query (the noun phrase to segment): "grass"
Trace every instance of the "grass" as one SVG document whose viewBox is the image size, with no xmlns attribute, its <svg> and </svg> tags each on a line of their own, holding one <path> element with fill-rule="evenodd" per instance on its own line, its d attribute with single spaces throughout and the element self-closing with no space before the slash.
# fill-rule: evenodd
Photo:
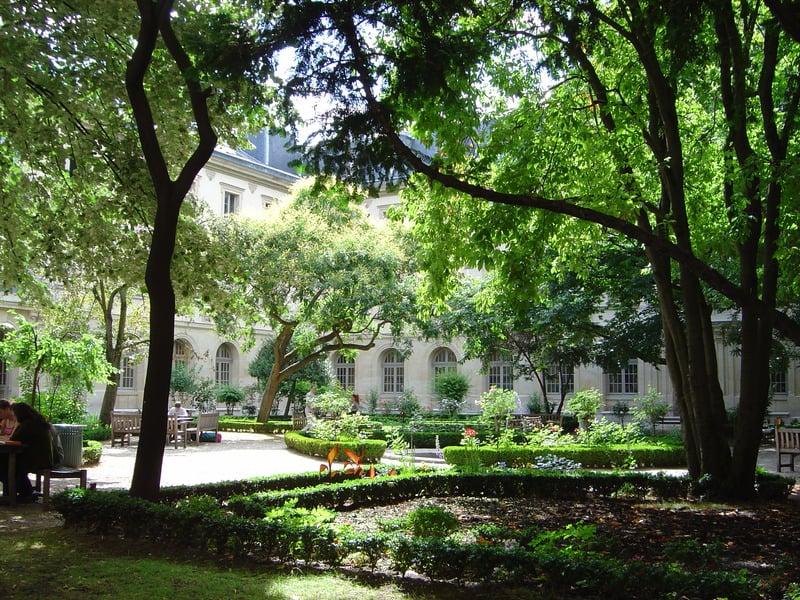
<svg viewBox="0 0 800 600">
<path fill-rule="evenodd" d="M 274 565 L 229 565 L 217 564 L 205 558 L 193 557 L 189 551 L 176 554 L 172 549 L 156 547 L 140 541 L 121 540 L 115 537 L 103 538 L 57 527 L 3 533 L 0 572 L 4 574 L 2 599 L 72 600 L 124 598 L 128 600 L 214 600 L 240 598 L 258 600 L 340 600 L 344 598 L 357 598 L 361 600 L 453 600 L 464 597 L 464 588 L 423 584 L 410 579 L 396 583 L 375 577 L 369 582 L 339 575 L 294 569 L 289 573 Z M 503 597 L 524 600 L 540 600 L 544 597 L 531 590 L 504 588 L 500 597 L 497 590 L 486 590 L 485 594 L 469 593 L 474 599 Z"/>
<path fill-rule="evenodd" d="M 0 572 L 6 573 L 3 598 L 78 599 L 92 598 L 158 599 L 228 599 L 232 598 L 263 599 L 334 600 L 357 597 L 366 600 L 394 600 L 409 597 L 390 584 L 374 588 L 328 574 L 264 572 L 253 568 L 219 565 L 189 556 L 175 556 L 172 552 L 138 542 L 84 535 L 77 532 L 56 528 L 17 532 L 3 536 L 4 550 L 0 556 Z"/>
</svg>

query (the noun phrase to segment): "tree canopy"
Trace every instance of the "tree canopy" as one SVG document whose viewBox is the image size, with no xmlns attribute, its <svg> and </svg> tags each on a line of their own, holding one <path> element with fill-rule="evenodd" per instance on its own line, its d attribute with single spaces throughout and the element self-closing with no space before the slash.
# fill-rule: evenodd
<svg viewBox="0 0 800 600">
<path fill-rule="evenodd" d="M 341 188 L 322 189 L 316 186 L 299 189 L 293 201 L 273 208 L 264 220 L 255 221 L 229 216 L 219 219 L 214 228 L 216 241 L 231 259 L 221 278 L 226 282 L 225 291 L 231 302 L 231 312 L 216 315 L 223 326 L 269 324 L 274 332 L 272 369 L 266 385 L 258 419 L 267 421 L 276 394 L 282 382 L 305 366 L 326 356 L 332 351 L 368 350 L 382 334 L 404 336 L 404 327 L 415 318 L 415 274 L 400 237 L 387 227 L 375 226 L 358 206 L 350 203 L 351 192 Z"/>
<path fill-rule="evenodd" d="M 761 424 L 767 406 L 769 383 L 768 359 L 774 330 L 800 344 L 800 325 L 784 309 L 797 287 L 796 270 L 791 268 L 797 240 L 799 68 L 797 17 L 778 1 L 765 6 L 747 1 L 686 2 L 492 2 L 445 3 L 431 2 L 296 3 L 267 31 L 278 38 L 289 30 L 299 59 L 286 85 L 293 94 L 327 93 L 331 105 L 309 145 L 308 156 L 319 169 L 349 180 L 390 181 L 398 172 L 420 174 L 411 184 L 419 191 L 409 214 L 436 239 L 436 258 L 427 262 L 440 291 L 461 266 L 479 264 L 486 256 L 470 247 L 472 240 L 484 240 L 513 259 L 553 245 L 574 260 L 611 229 L 642 245 L 656 284 L 675 399 L 683 420 L 690 474 L 712 476 L 728 494 L 751 495 Z M 725 410 L 717 373 L 711 310 L 722 296 L 742 310 L 742 358 L 749 366 L 742 382 L 733 456 L 724 437 Z"/>
</svg>

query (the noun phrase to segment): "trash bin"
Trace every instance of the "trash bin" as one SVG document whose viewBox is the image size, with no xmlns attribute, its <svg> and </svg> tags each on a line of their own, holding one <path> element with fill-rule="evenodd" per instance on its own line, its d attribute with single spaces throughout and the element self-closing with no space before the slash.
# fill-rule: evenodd
<svg viewBox="0 0 800 600">
<path fill-rule="evenodd" d="M 85 425 L 65 424 L 54 424 L 54 427 L 58 433 L 64 452 L 64 457 L 60 464 L 74 468 L 80 468 L 82 463 L 82 452 L 83 446 L 82 441 L 82 431 Z"/>
</svg>

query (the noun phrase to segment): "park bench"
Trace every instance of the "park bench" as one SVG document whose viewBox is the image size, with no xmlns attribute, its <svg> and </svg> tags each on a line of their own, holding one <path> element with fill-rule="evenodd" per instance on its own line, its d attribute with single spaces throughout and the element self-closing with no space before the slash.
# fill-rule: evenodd
<svg viewBox="0 0 800 600">
<path fill-rule="evenodd" d="M 203 440 L 203 434 L 213 432 L 214 437 L 214 441 L 216 441 L 219 430 L 219 412 L 211 412 L 209 413 L 200 413 L 198 416 L 196 425 L 197 439 L 201 441 Z"/>
<path fill-rule="evenodd" d="M 777 460 L 777 470 L 780 474 L 782 468 L 787 467 L 794 471 L 794 465 L 795 459 L 800 453 L 800 428 L 784 428 L 776 427 L 775 432 L 775 437 Z M 787 461 L 785 463 L 782 457 L 786 457 Z"/>
<path fill-rule="evenodd" d="M 141 427 L 141 413 L 138 411 L 126 411 L 120 410 L 118 411 L 112 411 L 111 418 L 111 427 L 112 431 L 111 442 L 113 448 L 118 441 L 121 446 L 130 445 L 132 435 L 139 436 Z"/>
</svg>

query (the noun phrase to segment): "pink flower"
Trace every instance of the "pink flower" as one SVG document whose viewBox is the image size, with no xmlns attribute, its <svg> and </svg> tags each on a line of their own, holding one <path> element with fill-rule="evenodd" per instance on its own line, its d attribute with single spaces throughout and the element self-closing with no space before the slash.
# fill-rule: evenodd
<svg viewBox="0 0 800 600">
<path fill-rule="evenodd" d="M 466 429 L 465 427 L 464 435 L 467 437 L 474 437 L 477 435 L 477 431 L 471 428 L 467 427 Z"/>
</svg>

